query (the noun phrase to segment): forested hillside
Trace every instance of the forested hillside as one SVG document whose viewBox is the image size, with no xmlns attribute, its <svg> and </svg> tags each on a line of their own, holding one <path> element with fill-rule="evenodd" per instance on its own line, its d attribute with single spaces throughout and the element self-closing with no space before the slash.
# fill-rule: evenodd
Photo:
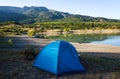
<svg viewBox="0 0 120 79">
<path fill-rule="evenodd" d="M 31 24 L 37 22 L 53 21 L 60 21 L 69 22 L 73 21 L 78 22 L 82 21 L 83 22 L 118 22 L 119 20 L 114 19 L 110 19 L 99 17 L 94 17 L 82 15 L 78 15 L 72 14 L 66 12 L 62 12 L 54 10 L 49 9 L 45 7 L 34 7 L 36 6 L 28 7 L 26 6 L 22 8 L 20 7 L 3 6 L 2 6 L 0 6 L 0 22 L 13 21 L 14 21 L 26 24 Z"/>
</svg>

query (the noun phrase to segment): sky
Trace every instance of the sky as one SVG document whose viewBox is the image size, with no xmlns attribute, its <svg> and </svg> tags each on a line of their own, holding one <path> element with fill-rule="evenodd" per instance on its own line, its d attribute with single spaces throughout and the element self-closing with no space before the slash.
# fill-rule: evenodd
<svg viewBox="0 0 120 79">
<path fill-rule="evenodd" d="M 116 19 L 120 19 L 120 0 L 0 0 L 0 6 L 15 6 L 19 7 L 28 6 L 42 6 L 46 7 L 50 9 L 53 9 L 58 11 L 67 12 L 73 14 L 78 14 L 91 16 L 96 17 L 102 17 Z"/>
</svg>

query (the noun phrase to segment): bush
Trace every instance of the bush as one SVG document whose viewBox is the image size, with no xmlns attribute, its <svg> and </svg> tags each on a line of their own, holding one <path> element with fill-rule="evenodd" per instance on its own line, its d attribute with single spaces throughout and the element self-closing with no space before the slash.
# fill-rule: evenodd
<svg viewBox="0 0 120 79">
<path fill-rule="evenodd" d="M 37 34 L 36 33 L 35 38 L 45 38 L 45 35 L 43 34 Z"/>
<path fill-rule="evenodd" d="M 27 45 L 24 51 L 25 57 L 27 60 L 31 60 L 35 58 L 36 56 L 34 47 L 30 45 Z"/>
<path fill-rule="evenodd" d="M 3 35 L 4 33 L 3 29 L 0 29 L 0 35 Z"/>
<path fill-rule="evenodd" d="M 35 30 L 29 30 L 27 34 L 30 36 L 34 36 L 35 34 Z"/>
<path fill-rule="evenodd" d="M 13 42 L 10 38 L 7 42 L 8 45 L 11 46 L 13 45 Z"/>
</svg>

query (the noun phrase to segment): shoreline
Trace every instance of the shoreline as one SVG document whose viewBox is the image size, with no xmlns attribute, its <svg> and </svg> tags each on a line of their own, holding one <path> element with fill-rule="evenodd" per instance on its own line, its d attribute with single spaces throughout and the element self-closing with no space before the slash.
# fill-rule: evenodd
<svg viewBox="0 0 120 79">
<path fill-rule="evenodd" d="M 120 53 L 120 46 L 116 46 L 103 44 L 99 44 L 87 43 L 82 43 L 72 42 L 68 42 L 70 43 L 75 47 L 78 52 L 101 52 L 116 53 Z M 42 48 L 49 43 L 53 41 L 54 41 L 56 40 L 43 39 L 30 37 L 22 36 L 21 37 L 17 37 L 11 38 L 13 37 L 9 38 L 10 37 L 4 39 L 12 39 L 14 43 L 12 47 L 10 47 L 11 50 L 11 48 L 13 49 L 20 48 L 18 47 L 23 48 L 24 48 L 26 44 L 27 45 L 29 45 L 27 44 L 32 45 L 41 49 Z M 5 48 L 7 47 L 3 47 L 1 48 L 0 49 Z M 10 49 L 9 48 L 9 47 L 6 48 Z"/>
<path fill-rule="evenodd" d="M 120 60 L 120 46 L 116 46 L 101 44 L 96 44 L 86 43 L 82 43 L 70 42 L 68 42 L 74 46 L 78 53 L 78 54 L 82 55 L 83 54 L 95 56 L 101 57 L 112 58 L 116 58 L 114 59 L 119 58 Z M 56 40 L 42 39 L 35 38 L 29 37 L 13 37 L 15 38 L 10 38 L 14 40 L 14 44 L 13 47 L 9 47 L 11 48 L 7 47 L 7 48 L 3 47 L 1 48 L 0 46 L 0 51 L 4 50 L 7 51 L 22 51 L 24 50 L 26 45 L 29 44 L 29 45 L 33 45 L 37 51 L 41 51 L 41 49 L 42 49 L 49 43 L 53 41 L 54 41 Z"/>
<path fill-rule="evenodd" d="M 120 55 L 120 46 L 116 46 L 103 44 L 95 44 L 87 43 L 83 43 L 79 44 L 81 43 L 70 42 L 76 49 L 78 52 L 91 52 L 95 53 L 93 52 L 104 53 L 119 53 Z"/>
<path fill-rule="evenodd" d="M 72 43 L 74 42 L 70 43 L 75 47 L 79 55 L 80 56 L 86 54 L 84 55 L 93 56 L 97 57 L 95 56 L 99 57 L 111 59 L 120 59 L 120 46 L 115 46 L 102 44 L 98 44 L 84 43 L 81 44 L 77 43 Z"/>
<path fill-rule="evenodd" d="M 68 33 L 69 34 L 115 34 L 120 33 L 120 29 L 82 29 L 80 30 L 70 30 Z M 45 34 L 48 36 L 56 35 L 61 34 L 65 34 L 68 32 L 60 32 L 60 29 L 57 29 L 53 30 L 45 30 L 47 31 L 42 33 Z"/>
</svg>

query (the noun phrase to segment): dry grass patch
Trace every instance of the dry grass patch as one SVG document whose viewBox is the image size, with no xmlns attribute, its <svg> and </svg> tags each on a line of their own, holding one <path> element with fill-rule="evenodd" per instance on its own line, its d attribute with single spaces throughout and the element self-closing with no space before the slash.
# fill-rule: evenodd
<svg viewBox="0 0 120 79">
<path fill-rule="evenodd" d="M 24 52 L 20 51 L 19 52 L 15 51 L 0 50 L 0 65 L 1 63 L 0 70 L 0 79 L 120 79 L 120 60 L 116 59 L 112 59 L 106 58 L 95 56 L 85 54 L 81 54 L 81 57 L 79 57 L 83 60 L 81 60 L 83 65 L 84 65 L 87 71 L 86 73 L 82 73 L 70 74 L 70 73 L 66 75 L 56 77 L 56 76 L 52 74 L 39 69 L 37 69 L 33 67 L 32 66 L 32 65 L 34 61 L 35 60 L 26 60 L 25 55 L 24 57 Z"/>
</svg>

